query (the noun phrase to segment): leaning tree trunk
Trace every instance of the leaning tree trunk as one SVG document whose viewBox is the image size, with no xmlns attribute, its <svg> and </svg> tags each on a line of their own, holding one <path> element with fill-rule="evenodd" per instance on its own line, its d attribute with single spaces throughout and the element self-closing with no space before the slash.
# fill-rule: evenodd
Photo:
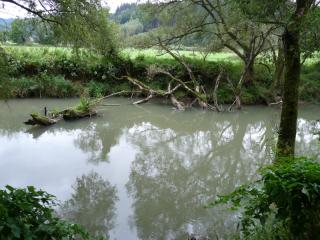
<svg viewBox="0 0 320 240">
<path fill-rule="evenodd" d="M 285 61 L 285 73 L 284 90 L 282 111 L 277 149 L 277 160 L 279 157 L 294 156 L 295 150 L 295 144 L 297 127 L 298 105 L 299 88 L 301 67 L 300 58 L 300 31 L 302 19 L 306 15 L 308 10 L 311 6 L 312 1 L 308 0 L 296 0 L 296 10 L 292 17 L 283 34 L 284 53 Z"/>
<path fill-rule="evenodd" d="M 243 72 L 238 83 L 234 89 L 233 89 L 235 96 L 235 100 L 234 102 L 229 109 L 230 109 L 230 111 L 234 104 L 237 107 L 235 108 L 240 110 L 242 108 L 241 95 L 243 85 L 248 85 L 252 84 L 254 75 L 254 66 L 255 58 L 253 55 L 253 53 L 249 54 L 251 55 L 246 54 L 247 57 L 244 59 L 245 67 Z"/>
<path fill-rule="evenodd" d="M 252 50 L 245 53 L 245 56 L 243 60 L 245 65 L 243 84 L 247 86 L 252 84 L 254 80 L 254 68 L 255 56 L 254 58 L 253 54 Z"/>
<path fill-rule="evenodd" d="M 252 60 L 248 60 L 246 61 L 245 62 L 245 63 L 247 67 L 246 73 L 245 75 L 243 84 L 247 86 L 249 86 L 253 83 L 254 79 L 254 61 Z"/>
</svg>

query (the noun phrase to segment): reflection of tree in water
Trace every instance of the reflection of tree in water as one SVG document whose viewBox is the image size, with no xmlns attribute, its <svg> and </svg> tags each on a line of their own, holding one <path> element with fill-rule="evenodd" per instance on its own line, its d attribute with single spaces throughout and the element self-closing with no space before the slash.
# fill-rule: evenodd
<svg viewBox="0 0 320 240">
<path fill-rule="evenodd" d="M 202 207 L 217 195 L 230 192 L 237 186 L 254 178 L 258 168 L 269 163 L 273 157 L 273 147 L 276 143 L 273 116 L 258 111 L 253 114 L 249 113 L 233 114 L 227 117 L 219 115 L 208 121 L 205 116 L 199 116 L 193 121 L 181 121 L 166 123 L 164 128 L 160 122 L 153 121 L 137 124 L 127 131 L 127 140 L 137 147 L 138 153 L 133 164 L 129 182 L 127 187 L 134 200 L 134 209 L 133 220 L 137 228 L 140 239 L 186 239 L 186 233 L 195 233 L 203 237 L 225 239 L 237 230 L 234 221 L 235 215 L 216 209 L 207 210 Z M 316 144 L 310 141 L 310 119 L 301 119 L 306 125 L 300 127 L 300 131 L 305 137 L 298 140 L 299 151 L 306 153 L 313 151 Z"/>
<path fill-rule="evenodd" d="M 186 239 L 186 234 L 192 232 L 211 239 L 217 237 L 226 237 L 222 231 L 227 229 L 229 234 L 235 231 L 235 225 L 229 213 L 216 210 L 207 210 L 202 207 L 218 194 L 229 192 L 236 186 L 251 179 L 259 166 L 261 166 L 264 154 L 269 146 L 265 143 L 271 130 L 267 125 L 268 120 L 259 115 L 244 118 L 238 116 L 230 116 L 230 121 L 215 119 L 210 122 L 211 130 L 203 130 L 201 119 L 197 119 L 197 122 L 192 122 L 190 126 L 181 127 L 181 123 L 169 129 L 157 127 L 152 124 L 146 124 L 136 125 L 128 131 L 128 140 L 138 147 L 139 151 L 133 164 L 128 189 L 134 200 L 134 214 L 133 219 L 137 227 L 140 239 Z"/>
<path fill-rule="evenodd" d="M 90 154 L 89 159 L 90 162 L 98 162 L 107 160 L 107 156 L 110 151 L 111 147 L 117 143 L 117 140 L 113 138 L 109 134 L 111 133 L 107 129 L 107 127 L 103 125 L 99 125 L 92 123 L 82 131 L 80 133 L 75 141 L 75 145 L 81 149 L 81 150 Z"/>
<path fill-rule="evenodd" d="M 130 120 L 127 118 L 119 118 L 118 120 L 116 116 L 108 116 L 108 121 L 105 120 L 107 119 L 99 118 L 84 128 L 82 130 L 78 135 L 75 141 L 75 145 L 85 152 L 90 154 L 89 159 L 90 163 L 98 163 L 104 161 L 108 161 L 108 155 L 112 147 L 118 144 L 121 135 L 123 131 L 127 124 L 130 124 Z"/>
<path fill-rule="evenodd" d="M 116 195 L 116 190 L 114 186 L 111 186 L 109 182 L 104 180 L 103 178 L 96 173 L 92 172 L 90 174 L 84 175 L 80 178 L 77 178 L 75 185 L 73 186 L 74 192 L 71 198 L 62 204 L 60 211 L 62 216 L 86 227 L 91 234 L 108 237 L 111 230 L 114 226 L 115 214 L 115 203 L 118 199 Z"/>
<path fill-rule="evenodd" d="M 304 119 L 299 119 L 298 122 L 298 130 L 297 135 L 296 154 L 299 155 L 304 155 L 307 153 L 308 155 L 320 160 L 320 150 L 319 141 L 320 135 L 318 135 L 318 133 L 320 134 L 320 122 Z"/>
</svg>

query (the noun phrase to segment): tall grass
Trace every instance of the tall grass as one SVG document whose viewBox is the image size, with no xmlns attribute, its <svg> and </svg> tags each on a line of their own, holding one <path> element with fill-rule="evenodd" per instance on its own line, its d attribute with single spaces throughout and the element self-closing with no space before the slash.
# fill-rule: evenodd
<svg viewBox="0 0 320 240">
<path fill-rule="evenodd" d="M 211 62 L 238 62 L 240 61 L 239 57 L 234 54 L 235 53 L 227 52 L 211 53 L 207 55 L 206 54 L 199 51 L 198 51 L 176 50 L 178 51 L 175 51 L 178 55 L 182 56 L 196 60 L 204 60 Z M 171 60 L 174 58 L 168 54 L 163 52 L 163 51 L 155 49 L 143 49 L 141 50 L 137 49 L 129 48 L 122 51 L 122 55 L 133 60 L 143 57 L 149 60 L 149 61 L 162 59 L 163 60 Z"/>
<path fill-rule="evenodd" d="M 27 63 L 36 65 L 40 66 L 45 64 L 49 66 L 57 62 L 70 61 L 74 61 L 80 63 L 84 65 L 91 66 L 97 65 L 97 63 L 101 63 L 102 57 L 84 49 L 79 49 L 76 51 L 71 48 L 61 47 L 55 47 L 33 46 L 5 46 L 4 48 L 11 58 L 16 60 L 20 63 Z"/>
</svg>

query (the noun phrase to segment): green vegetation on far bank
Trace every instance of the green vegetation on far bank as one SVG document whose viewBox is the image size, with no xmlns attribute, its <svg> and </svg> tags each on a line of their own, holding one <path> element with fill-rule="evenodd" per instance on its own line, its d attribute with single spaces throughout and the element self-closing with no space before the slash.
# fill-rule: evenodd
<svg viewBox="0 0 320 240">
<path fill-rule="evenodd" d="M 148 69 L 151 65 L 155 65 L 183 79 L 187 79 L 188 77 L 185 69 L 167 54 L 158 56 L 159 52 L 151 49 L 141 51 L 133 49 L 126 49 L 118 59 L 107 59 L 82 49 L 76 51 L 69 48 L 34 46 L 4 46 L 9 59 L 9 97 L 14 98 L 41 97 L 55 97 L 59 98 L 76 97 L 86 93 L 93 97 L 104 95 L 124 90 L 128 91 L 135 90 L 133 86 L 121 76 L 128 75 L 136 78 L 151 86 L 165 90 L 169 79 L 165 76 L 158 76 L 152 80 L 148 77 Z M 208 55 L 205 62 L 200 52 L 182 51 L 179 52 L 190 66 L 199 82 L 208 90 L 209 99 L 214 88 L 214 83 L 221 67 L 225 69 L 232 82 L 236 83 L 241 75 L 243 67 L 235 55 L 225 52 Z M 256 63 L 255 68 L 255 81 L 251 86 L 244 86 L 242 93 L 242 103 L 247 104 L 266 104 L 274 101 L 275 92 L 271 88 L 273 70 L 272 66 Z M 315 103 L 320 102 L 320 94 L 318 90 L 320 86 L 320 62 L 314 59 L 303 66 L 300 100 Z M 222 78 L 217 94 L 219 103 L 232 103 L 235 98 L 227 80 Z M 182 90 L 175 93 L 177 98 L 187 98 L 189 94 Z"/>
</svg>

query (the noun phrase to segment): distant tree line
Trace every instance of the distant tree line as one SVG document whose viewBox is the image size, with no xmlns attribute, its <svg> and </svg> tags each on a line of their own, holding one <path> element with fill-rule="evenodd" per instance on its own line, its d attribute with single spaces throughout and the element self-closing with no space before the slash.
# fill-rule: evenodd
<svg viewBox="0 0 320 240">
<path fill-rule="evenodd" d="M 0 33 L 0 38 L 1 42 L 5 42 L 10 41 L 19 44 L 24 44 L 30 42 L 35 42 L 41 44 L 52 45 L 56 43 L 58 39 L 55 34 L 53 26 L 47 24 L 35 18 L 26 18 L 24 19 L 14 19 L 6 29 L 3 29 Z"/>
<path fill-rule="evenodd" d="M 19 44 L 23 44 L 31 42 L 48 45 L 54 45 L 62 42 L 58 35 L 57 26 L 45 22 L 38 18 L 34 17 L 30 18 L 8 19 L 1 19 L 0 26 L 0 41 L 5 42 L 10 41 Z M 147 32 L 151 29 L 157 28 L 159 25 L 159 20 L 156 18 L 150 20 L 145 18 L 140 6 L 136 4 L 129 4 L 125 3 L 118 7 L 115 13 L 104 17 L 108 18 L 119 25 L 120 31 L 123 38 L 125 38 L 142 33 Z"/>
<path fill-rule="evenodd" d="M 144 8 L 145 4 L 138 4 L 134 3 L 130 4 L 126 3 L 121 5 L 117 8 L 115 13 L 111 15 L 111 19 L 117 23 L 121 25 L 121 30 L 127 35 L 125 36 L 130 36 L 142 33 L 147 32 L 160 26 L 160 20 L 155 16 L 151 18 L 147 17 L 144 11 Z"/>
</svg>

